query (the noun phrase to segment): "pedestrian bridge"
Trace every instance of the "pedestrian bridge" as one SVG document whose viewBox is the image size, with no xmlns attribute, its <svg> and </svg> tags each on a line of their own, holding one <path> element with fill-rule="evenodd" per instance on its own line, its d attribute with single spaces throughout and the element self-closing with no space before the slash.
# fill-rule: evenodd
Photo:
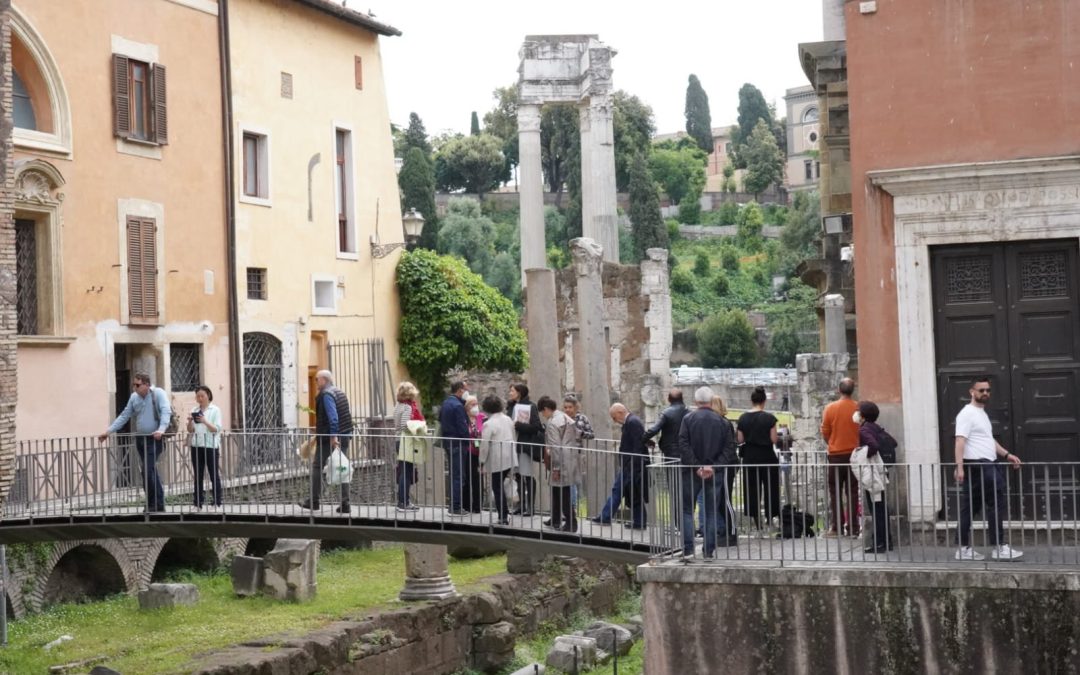
<svg viewBox="0 0 1080 675">
<path fill-rule="evenodd" d="M 401 488 L 395 436 L 377 432 L 352 435 L 348 452 L 353 466 L 349 508 L 340 512 L 338 486 L 324 485 L 314 494 L 311 461 L 302 460 L 297 450 L 313 436 L 306 430 L 224 433 L 218 458 L 221 506 L 213 506 L 213 482 L 204 479 L 205 507 L 197 508 L 194 470 L 188 438 L 170 438 L 156 464 L 165 496 L 165 510 L 148 512 L 144 486 L 148 473 L 130 437 L 118 436 L 104 443 L 91 438 L 54 439 L 20 443 L 14 483 L 0 519 L 0 544 L 136 537 L 165 538 L 303 538 L 333 540 L 376 540 L 455 545 L 473 545 L 628 562 L 801 566 L 828 563 L 898 566 L 957 565 L 987 567 L 1001 564 L 990 555 L 987 525 L 976 518 L 972 543 L 986 558 L 957 560 L 957 519 L 963 496 L 949 481 L 951 465 L 897 465 L 890 468 L 890 484 L 883 501 L 888 512 L 888 549 L 867 551 L 857 534 L 864 515 L 860 505 L 814 453 L 794 453 L 778 466 L 741 466 L 729 476 L 710 479 L 731 485 L 729 518 L 738 525 L 738 536 L 715 550 L 712 562 L 704 560 L 703 537 L 694 538 L 694 553 L 684 557 L 679 495 L 691 470 L 654 456 L 648 466 L 616 453 L 617 441 L 589 441 L 584 448 L 572 448 L 580 473 L 575 492 L 576 529 L 567 532 L 544 524 L 552 509 L 551 473 L 544 463 L 528 461 L 525 467 L 535 482 L 533 515 L 510 515 L 508 524 L 500 523 L 488 474 L 473 474 L 468 457 L 463 472 L 463 505 L 472 512 L 454 514 L 449 507 L 448 454 L 442 439 L 431 439 L 426 454 L 415 463 L 415 482 L 407 487 L 411 509 L 397 508 Z M 1026 555 L 1013 563 L 1055 567 L 1080 565 L 1080 525 L 1076 520 L 1078 465 L 1042 463 L 1007 472 L 1008 492 L 1001 506 L 1007 540 Z M 609 522 L 596 522 L 621 468 L 621 504 L 645 503 L 646 527 L 632 528 L 628 509 L 616 507 Z M 804 536 L 789 537 L 779 513 L 781 504 L 808 515 Z M 758 481 L 758 521 L 753 520 L 748 485 Z M 985 512 L 996 496 L 985 494 L 968 505 Z M 845 506 L 830 510 L 830 496 L 844 499 Z M 303 508 L 316 495 L 321 508 Z M 693 526 L 700 530 L 702 505 Z M 934 519 L 910 517 L 935 512 Z M 837 537 L 820 536 L 834 527 Z"/>
</svg>

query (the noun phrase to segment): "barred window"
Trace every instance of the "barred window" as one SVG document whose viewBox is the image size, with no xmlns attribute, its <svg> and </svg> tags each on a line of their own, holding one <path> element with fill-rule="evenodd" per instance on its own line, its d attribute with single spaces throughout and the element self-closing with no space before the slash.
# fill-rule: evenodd
<svg viewBox="0 0 1080 675">
<path fill-rule="evenodd" d="M 247 298 L 253 300 L 267 300 L 267 268 L 261 268 L 249 267 L 247 270 Z"/>
<path fill-rule="evenodd" d="M 171 391 L 176 392 L 193 392 L 200 383 L 201 360 L 199 344 L 175 343 L 170 345 L 171 375 Z"/>
</svg>

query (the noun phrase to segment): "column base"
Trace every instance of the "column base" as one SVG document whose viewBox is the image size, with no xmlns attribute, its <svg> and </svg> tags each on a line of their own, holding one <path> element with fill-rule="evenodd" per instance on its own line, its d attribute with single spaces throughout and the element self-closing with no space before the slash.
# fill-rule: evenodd
<svg viewBox="0 0 1080 675">
<path fill-rule="evenodd" d="M 399 594 L 399 600 L 406 601 L 440 600 L 457 596 L 458 594 L 449 576 L 441 576 L 428 578 L 406 578 L 404 589 Z"/>
</svg>

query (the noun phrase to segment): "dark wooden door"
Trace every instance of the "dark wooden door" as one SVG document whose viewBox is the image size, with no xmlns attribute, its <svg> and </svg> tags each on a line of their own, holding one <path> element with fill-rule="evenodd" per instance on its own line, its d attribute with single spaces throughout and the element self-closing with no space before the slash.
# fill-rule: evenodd
<svg viewBox="0 0 1080 675">
<path fill-rule="evenodd" d="M 935 247 L 931 252 L 933 283 L 937 377 L 942 461 L 953 462 L 955 416 L 968 401 L 971 378 L 977 374 L 989 374 L 993 391 L 988 411 L 998 441 L 1028 462 L 1080 462 L 1080 306 L 1078 247 L 1077 240 L 1051 240 L 979 245 Z M 1022 503 L 1025 517 L 1042 518 L 1073 513 L 1072 494 L 1080 477 L 1072 468 L 1031 466 L 1018 473 L 1010 473 L 1010 492 L 1018 508 Z"/>
</svg>

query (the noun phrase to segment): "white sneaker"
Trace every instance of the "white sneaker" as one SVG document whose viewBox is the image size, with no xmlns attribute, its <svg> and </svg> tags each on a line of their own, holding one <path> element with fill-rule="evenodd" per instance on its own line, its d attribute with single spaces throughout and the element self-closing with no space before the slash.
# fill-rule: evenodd
<svg viewBox="0 0 1080 675">
<path fill-rule="evenodd" d="M 979 553 L 969 546 L 958 548 L 955 557 L 956 560 L 965 560 L 980 561 L 985 559 L 984 555 Z"/>
<path fill-rule="evenodd" d="M 991 556 L 994 560 L 1005 561 L 1009 561 L 1016 560 L 1022 557 L 1023 553 L 1019 550 L 1013 549 L 1007 544 L 1002 544 L 992 549 Z"/>
</svg>

